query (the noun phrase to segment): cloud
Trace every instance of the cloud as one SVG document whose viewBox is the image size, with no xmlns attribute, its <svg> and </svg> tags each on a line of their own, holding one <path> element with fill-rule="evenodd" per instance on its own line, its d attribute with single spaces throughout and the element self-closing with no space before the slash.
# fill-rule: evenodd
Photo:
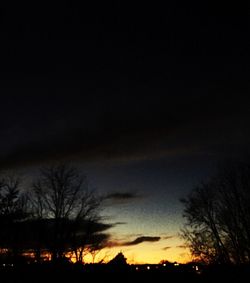
<svg viewBox="0 0 250 283">
<path fill-rule="evenodd" d="M 111 224 L 115 226 L 118 225 L 125 225 L 129 223 L 126 222 L 116 222 L 114 223 Z"/>
<path fill-rule="evenodd" d="M 111 193 L 107 195 L 106 195 L 105 199 L 117 200 L 118 201 L 125 200 L 129 200 L 137 198 L 139 196 L 135 193 L 129 192 L 113 192 L 115 193 Z"/>
<path fill-rule="evenodd" d="M 109 242 L 107 246 L 111 248 L 114 247 L 131 246 L 137 245 L 142 243 L 145 242 L 156 242 L 160 241 L 161 237 L 153 236 L 155 237 L 149 236 L 140 236 L 142 237 L 137 237 L 137 238 L 131 241 L 124 241 L 114 240 Z"/>
<path fill-rule="evenodd" d="M 166 240 L 174 238 L 174 236 L 172 235 L 168 235 L 170 236 L 166 236 L 162 238 L 162 239 Z"/>
<path fill-rule="evenodd" d="M 188 248 L 188 246 L 186 245 L 179 245 L 175 247 L 177 248 L 184 249 Z"/>
<path fill-rule="evenodd" d="M 161 235 L 163 240 L 166 240 L 171 239 L 176 237 L 178 235 L 171 235 L 168 233 L 162 233 L 159 235 Z"/>
<path fill-rule="evenodd" d="M 169 52 L 164 54 L 153 48 L 157 45 L 153 40 L 148 50 L 137 42 L 134 48 L 117 49 L 116 44 L 104 44 L 104 51 L 100 53 L 96 41 L 90 40 L 88 44 L 84 41 L 78 41 L 78 48 L 70 41 L 62 46 L 55 40 L 48 46 L 38 44 L 35 54 L 44 54 L 35 65 L 33 55 L 30 59 L 29 45 L 6 59 L 6 66 L 11 66 L 15 72 L 7 72 L 4 63 L 0 67 L 2 75 L 0 79 L 1 105 L 0 121 L 4 121 L 0 126 L 1 138 L 0 145 L 0 163 L 1 167 L 20 166 L 67 158 L 80 161 L 126 160 L 138 160 L 155 157 L 160 158 L 169 154 L 182 155 L 186 152 L 204 150 L 210 145 L 224 148 L 225 144 L 235 142 L 249 144 L 248 122 L 250 114 L 248 110 L 249 98 L 238 83 L 246 77 L 241 73 L 243 68 L 231 64 L 231 70 L 235 75 L 228 76 L 228 72 L 214 71 L 214 65 L 209 61 L 213 67 L 209 72 L 206 64 L 200 64 L 200 56 L 193 56 L 190 64 L 181 58 L 175 46 L 172 51 L 177 52 L 170 61 Z M 43 76 L 42 65 L 45 71 L 49 69 L 53 70 L 50 76 Z M 93 54 L 91 61 L 85 59 L 86 54 Z M 145 58 L 143 62 L 133 59 L 139 56 Z M 53 54 L 52 50 L 61 50 L 60 54 Z M 59 55 L 61 64 L 55 65 Z M 201 65 L 205 66 L 204 71 L 200 70 Z M 165 63 L 159 64 L 159 58 Z M 234 88 L 229 86 L 234 81 Z M 165 47 L 170 49 L 169 42 Z M 232 52 L 237 55 L 242 52 Z M 26 56 L 19 56 L 25 52 Z M 103 56 L 107 53 L 111 56 Z M 28 75 L 32 68 L 32 74 Z"/>
<path fill-rule="evenodd" d="M 141 237 L 144 235 L 142 234 L 138 233 L 140 234 L 136 233 L 131 233 L 133 234 L 130 234 L 126 237 L 129 238 L 136 238 L 134 237 L 138 238 L 136 237 Z"/>
<path fill-rule="evenodd" d="M 209 104 L 214 102 L 217 96 L 206 95 L 201 101 L 198 94 L 193 96 L 169 96 L 168 110 L 163 102 L 165 95 L 160 95 L 156 98 L 149 93 L 147 97 L 142 99 L 134 94 L 129 98 L 122 95 L 118 98 L 114 95 L 104 99 L 100 95 L 83 97 L 68 95 L 64 100 L 60 97 L 46 96 L 39 94 L 34 97 L 33 92 L 29 96 L 19 95 L 21 97 L 1 101 L 5 112 L 0 114 L 0 118 L 6 122 L 0 128 L 2 138 L 0 150 L 0 167 L 4 168 L 27 165 L 38 165 L 56 160 L 94 161 L 130 162 L 170 156 L 190 155 L 204 152 L 220 152 L 220 145 L 226 146 L 225 136 L 229 136 L 231 142 L 248 145 L 250 137 L 246 134 L 239 137 L 238 133 L 244 132 L 244 125 L 241 121 L 248 120 L 248 111 L 234 112 L 230 105 L 234 105 L 237 100 L 232 98 L 220 99 L 213 114 L 212 120 Z M 33 105 L 37 105 L 39 100 L 39 106 L 32 112 Z M 248 105 L 247 101 L 238 102 L 243 105 Z M 13 123 L 12 117 L 16 117 L 17 123 Z M 206 131 L 197 131 L 197 129 L 206 129 Z M 120 103 L 119 99 L 124 100 L 124 103 Z M 139 112 L 137 107 L 142 105 Z M 192 111 L 194 104 L 196 111 Z M 179 111 L 172 111 L 178 107 Z M 111 105 L 113 109 L 107 110 Z M 226 102 L 228 107 L 223 107 Z M 246 117 L 240 117 L 245 113 Z M 148 115 L 149 111 L 153 115 Z"/>
<path fill-rule="evenodd" d="M 171 247 L 169 246 L 167 246 L 162 249 L 163 250 L 165 251 L 171 249 Z"/>
<path fill-rule="evenodd" d="M 126 242 L 122 244 L 124 246 L 128 246 L 137 245 L 144 242 L 157 242 L 162 238 L 160 237 L 156 237 L 146 236 L 142 236 L 135 239 L 136 240 Z"/>
<path fill-rule="evenodd" d="M 90 224 L 93 226 L 91 226 L 94 231 L 103 232 L 112 228 L 118 225 L 125 225 L 128 223 L 126 222 L 122 222 L 106 223 L 98 222 L 94 222 Z M 88 222 L 85 223 L 88 225 Z"/>
<path fill-rule="evenodd" d="M 91 229 L 93 229 L 93 231 L 103 232 L 107 230 L 108 230 L 116 225 L 114 222 L 114 224 L 112 223 L 110 224 L 98 222 L 91 222 Z M 88 222 L 85 223 L 88 225 Z"/>
<path fill-rule="evenodd" d="M 133 201 L 136 199 L 140 198 L 141 196 L 134 192 L 112 192 L 114 193 L 110 193 L 104 196 L 104 200 L 106 201 L 106 205 L 122 204 L 125 203 Z"/>
</svg>

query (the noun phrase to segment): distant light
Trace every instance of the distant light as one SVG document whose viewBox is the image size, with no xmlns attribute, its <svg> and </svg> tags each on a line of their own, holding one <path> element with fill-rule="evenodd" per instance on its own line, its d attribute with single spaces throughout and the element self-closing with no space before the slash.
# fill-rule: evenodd
<svg viewBox="0 0 250 283">
<path fill-rule="evenodd" d="M 7 266 L 5 265 L 7 264 L 3 264 L 3 267 Z"/>
<path fill-rule="evenodd" d="M 166 265 L 167 264 L 163 264 L 164 268 Z"/>
<path fill-rule="evenodd" d="M 136 267 L 136 270 L 139 270 L 139 267 Z"/>
<path fill-rule="evenodd" d="M 199 271 L 199 267 L 197 266 L 195 266 L 195 270 L 198 271 Z"/>
<path fill-rule="evenodd" d="M 174 263 L 174 266 L 179 266 L 179 263 Z"/>
<path fill-rule="evenodd" d="M 150 266 L 147 266 L 147 270 L 150 270 Z"/>
</svg>

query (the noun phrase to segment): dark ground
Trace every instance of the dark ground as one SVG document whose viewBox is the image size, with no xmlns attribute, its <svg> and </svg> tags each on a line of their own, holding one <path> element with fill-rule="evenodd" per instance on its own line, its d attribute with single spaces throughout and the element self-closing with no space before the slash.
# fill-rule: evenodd
<svg viewBox="0 0 250 283">
<path fill-rule="evenodd" d="M 115 271 L 111 269 L 99 270 L 83 270 L 83 268 L 55 267 L 27 267 L 1 267 L 0 274 L 0 282 L 16 283 L 23 282 L 27 283 L 30 282 L 38 282 L 36 283 L 45 282 L 47 283 L 52 282 L 68 282 L 72 283 L 79 282 L 195 282 L 238 282 L 236 283 L 244 282 L 248 282 L 250 273 L 248 268 L 213 268 L 200 274 L 196 274 L 195 272 L 179 271 L 146 271 L 124 270 Z"/>
</svg>

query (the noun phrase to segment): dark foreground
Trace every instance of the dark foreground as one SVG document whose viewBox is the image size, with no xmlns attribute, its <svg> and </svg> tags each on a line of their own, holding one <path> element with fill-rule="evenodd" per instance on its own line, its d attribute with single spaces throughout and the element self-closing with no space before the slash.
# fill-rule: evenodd
<svg viewBox="0 0 250 283">
<path fill-rule="evenodd" d="M 22 282 L 27 283 L 32 282 L 43 283 L 58 282 L 76 283 L 83 282 L 195 282 L 238 282 L 236 283 L 245 282 L 249 282 L 250 274 L 248 267 L 235 268 L 215 267 L 205 270 L 201 273 L 193 272 L 185 270 L 170 270 L 166 271 L 162 270 L 143 270 L 139 271 L 131 268 L 113 269 L 115 268 L 104 268 L 84 269 L 83 267 L 53 266 L 20 266 L 16 267 L 10 266 L 0 267 L 0 282 L 3 283 L 7 282 L 11 283 Z"/>
</svg>

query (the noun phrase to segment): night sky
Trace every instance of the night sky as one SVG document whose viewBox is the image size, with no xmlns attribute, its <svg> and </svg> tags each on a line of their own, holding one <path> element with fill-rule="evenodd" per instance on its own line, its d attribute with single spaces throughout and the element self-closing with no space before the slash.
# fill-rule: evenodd
<svg viewBox="0 0 250 283">
<path fill-rule="evenodd" d="M 91 187 L 108 196 L 103 213 L 109 222 L 118 223 L 111 230 L 110 254 L 122 250 L 131 262 L 158 262 L 162 259 L 187 261 L 187 251 L 178 235 L 183 224 L 181 198 L 185 196 L 194 186 L 215 172 L 218 163 L 228 158 L 238 159 L 249 155 L 250 128 L 250 100 L 248 96 L 248 76 L 247 19 L 237 11 L 236 7 L 195 6 L 172 4 L 166 7 L 154 6 L 133 7 L 110 4 L 80 6 L 67 4 L 44 6 L 37 4 L 28 5 L 23 2 L 15 5 L 7 4 L 1 9 L 0 118 L 0 166 L 2 170 L 13 170 L 31 177 L 41 165 L 51 164 L 56 161 L 69 161 L 77 165 L 86 173 Z"/>
</svg>

